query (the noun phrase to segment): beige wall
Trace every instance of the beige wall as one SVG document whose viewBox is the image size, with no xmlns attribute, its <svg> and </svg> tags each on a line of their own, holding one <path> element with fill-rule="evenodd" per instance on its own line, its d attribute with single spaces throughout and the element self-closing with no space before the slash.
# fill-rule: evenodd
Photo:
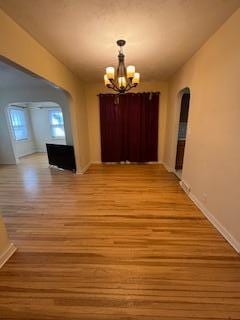
<svg viewBox="0 0 240 320">
<path fill-rule="evenodd" d="M 0 213 L 0 258 L 1 256 L 6 250 L 9 246 L 10 243 L 8 238 L 4 223 L 2 219 L 1 212 Z M 0 262 L 1 264 L 1 259 Z"/>
<path fill-rule="evenodd" d="M 239 185 L 240 177 L 240 79 L 240 8 L 169 81 L 168 119 L 166 139 L 166 149 L 164 160 L 170 168 L 174 167 L 176 143 L 177 116 L 179 107 L 178 92 L 185 87 L 189 87 L 191 92 L 189 123 L 182 179 L 191 187 L 191 192 L 212 215 L 218 224 L 222 226 L 223 230 L 240 249 L 240 189 Z"/>
<path fill-rule="evenodd" d="M 0 11 L 0 32 L 1 36 L 0 47 L 0 56 L 4 57 L 34 73 L 39 75 L 67 91 L 71 97 L 71 105 L 70 109 L 73 134 L 77 164 L 79 172 L 89 161 L 89 155 L 87 119 L 87 114 L 85 106 L 85 97 L 82 84 L 77 76 L 70 71 L 26 32 L 1 10 Z"/>
<path fill-rule="evenodd" d="M 91 162 L 100 162 L 101 160 L 100 130 L 99 107 L 99 100 L 97 95 L 100 93 L 111 93 L 111 90 L 105 88 L 104 83 L 97 83 L 99 84 L 86 85 L 85 89 L 86 93 L 86 101 L 88 116 L 89 142 L 90 140 L 90 156 Z M 159 125 L 159 141 L 158 156 L 160 162 L 163 158 L 164 151 L 165 131 L 166 122 L 167 100 L 167 92 L 168 86 L 166 82 L 152 82 L 147 83 L 141 83 L 138 88 L 137 88 L 131 92 L 154 91 L 160 91 L 160 102 Z"/>
<path fill-rule="evenodd" d="M 0 269 L 4 264 L 11 256 L 16 250 L 16 248 L 13 243 L 10 242 L 8 237 L 4 222 L 1 215 L 1 211 L 0 214 Z"/>
</svg>

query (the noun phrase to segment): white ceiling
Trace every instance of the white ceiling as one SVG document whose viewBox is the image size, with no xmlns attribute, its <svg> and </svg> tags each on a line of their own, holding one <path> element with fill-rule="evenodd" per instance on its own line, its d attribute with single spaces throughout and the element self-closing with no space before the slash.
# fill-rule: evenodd
<svg viewBox="0 0 240 320">
<path fill-rule="evenodd" d="M 101 81 L 106 65 L 116 65 L 117 53 L 116 40 L 120 38 L 127 40 L 126 53 L 127 64 L 134 64 L 144 80 L 154 80 L 165 79 L 174 72 L 193 55 L 193 54 L 240 5 L 240 0 L 124 0 L 118 1 L 111 0 L 0 0 L 0 7 L 39 41 L 44 46 L 73 71 L 87 81 Z"/>
<path fill-rule="evenodd" d="M 47 81 L 31 76 L 31 75 L 19 70 L 14 67 L 10 65 L 0 61 L 0 89 L 5 90 L 3 89 L 22 88 L 37 88 L 49 85 Z"/>
</svg>

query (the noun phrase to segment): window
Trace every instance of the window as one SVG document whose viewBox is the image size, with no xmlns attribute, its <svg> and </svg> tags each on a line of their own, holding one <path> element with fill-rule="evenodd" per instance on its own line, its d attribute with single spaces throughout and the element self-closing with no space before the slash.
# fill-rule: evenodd
<svg viewBox="0 0 240 320">
<path fill-rule="evenodd" d="M 51 134 L 52 138 L 64 138 L 65 136 L 64 126 L 63 117 L 62 111 L 58 110 L 49 110 L 50 126 Z"/>
<path fill-rule="evenodd" d="M 21 140 L 28 139 L 28 129 L 27 129 L 25 113 L 24 109 L 16 108 L 10 108 L 9 111 L 10 120 L 14 136 L 15 140 L 17 141 Z"/>
</svg>

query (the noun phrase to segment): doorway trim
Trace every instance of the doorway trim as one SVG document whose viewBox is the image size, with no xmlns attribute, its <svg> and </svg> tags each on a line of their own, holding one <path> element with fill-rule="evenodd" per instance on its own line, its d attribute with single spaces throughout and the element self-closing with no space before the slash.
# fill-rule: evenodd
<svg viewBox="0 0 240 320">
<path fill-rule="evenodd" d="M 179 125 L 181 109 L 182 98 L 185 93 L 186 93 L 190 94 L 190 99 L 191 101 L 191 91 L 189 87 L 185 87 L 179 91 L 177 95 L 177 105 L 175 115 L 175 123 L 173 135 L 173 146 L 172 157 L 173 155 L 172 161 L 173 165 L 172 167 L 172 171 L 181 181 L 183 177 L 179 177 L 179 176 L 176 169 L 175 168 L 177 152 L 178 137 Z M 185 146 L 186 148 L 187 136 L 189 124 L 189 113 L 188 116 L 187 126 L 186 139 Z M 182 171 L 184 168 L 184 158 L 183 160 L 183 164 Z M 189 107 L 190 109 L 190 105 L 189 103 Z"/>
</svg>

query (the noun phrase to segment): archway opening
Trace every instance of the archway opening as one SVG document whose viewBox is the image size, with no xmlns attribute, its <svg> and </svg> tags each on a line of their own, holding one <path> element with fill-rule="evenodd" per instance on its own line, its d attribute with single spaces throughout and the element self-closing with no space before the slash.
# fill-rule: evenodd
<svg viewBox="0 0 240 320">
<path fill-rule="evenodd" d="M 175 166 L 175 172 L 177 176 L 181 179 L 183 166 L 184 162 L 184 158 L 185 150 L 187 135 L 188 117 L 189 113 L 190 95 L 190 88 L 186 88 L 180 91 L 180 108 L 178 124 L 177 139 L 176 151 Z"/>
<path fill-rule="evenodd" d="M 7 117 L 9 130 L 10 134 L 15 157 L 18 163 L 27 161 L 28 163 L 32 162 L 34 164 L 47 162 L 47 153 L 46 144 L 66 145 L 66 141 L 65 124 L 62 109 L 59 104 L 49 101 L 44 101 L 40 102 L 18 102 L 9 104 L 7 108 Z"/>
<path fill-rule="evenodd" d="M 46 153 L 46 144 L 63 145 L 67 145 L 74 153 L 73 145 L 72 126 L 70 112 L 70 99 L 66 92 L 48 81 L 1 57 L 0 60 L 0 147 L 0 164 L 15 164 L 20 162 L 22 157 L 30 155 L 34 153 Z"/>
</svg>

